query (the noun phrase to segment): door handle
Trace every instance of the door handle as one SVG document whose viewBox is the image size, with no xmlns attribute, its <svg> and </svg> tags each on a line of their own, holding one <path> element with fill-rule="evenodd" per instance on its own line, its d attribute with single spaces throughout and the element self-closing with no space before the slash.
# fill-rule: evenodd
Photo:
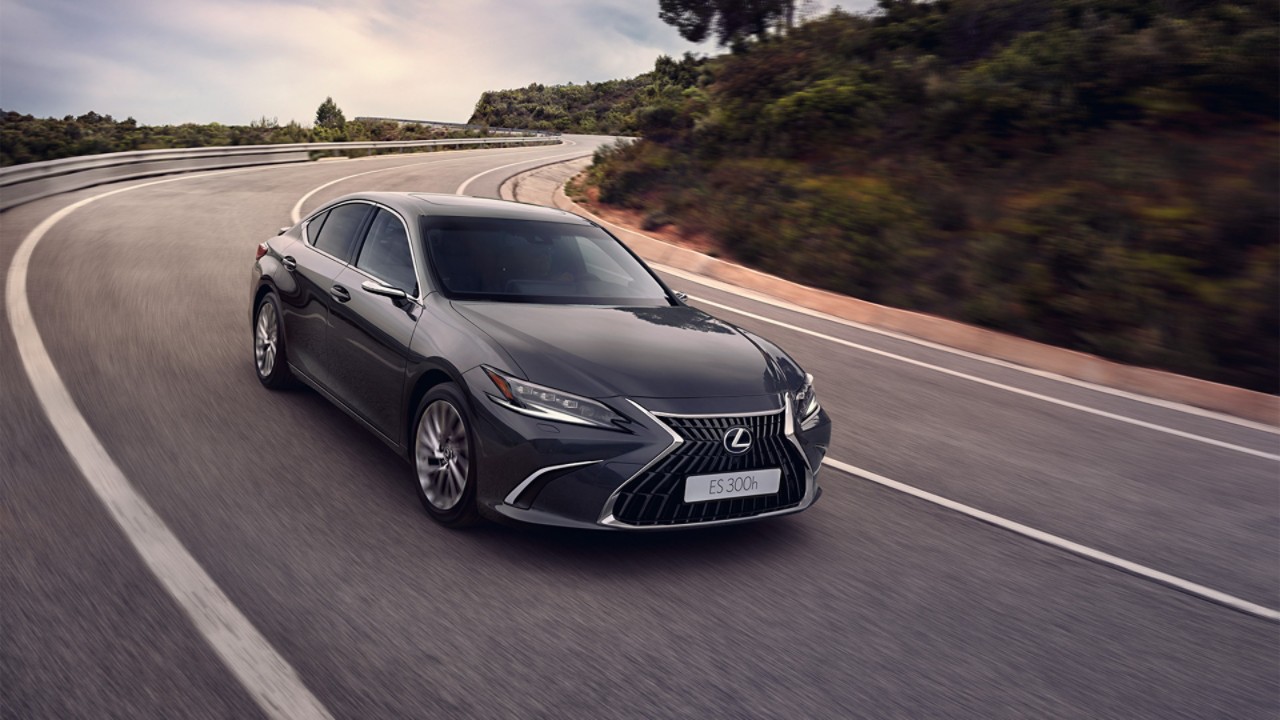
<svg viewBox="0 0 1280 720">
<path fill-rule="evenodd" d="M 351 298 L 349 291 L 341 285 L 333 285 L 330 290 L 330 294 L 336 301 L 344 303 L 349 301 Z"/>
<path fill-rule="evenodd" d="M 282 263 L 287 271 L 292 272 L 296 270 L 297 264 L 296 259 L 292 256 L 284 256 L 282 259 Z"/>
</svg>

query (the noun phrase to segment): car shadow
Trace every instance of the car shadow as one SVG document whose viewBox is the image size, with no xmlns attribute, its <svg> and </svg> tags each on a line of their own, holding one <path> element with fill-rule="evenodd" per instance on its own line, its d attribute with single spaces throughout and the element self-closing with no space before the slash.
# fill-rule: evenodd
<svg viewBox="0 0 1280 720">
<path fill-rule="evenodd" d="M 496 554 L 500 554 L 529 567 L 539 567 L 551 572 L 588 570 L 602 575 L 623 574 L 631 576 L 648 571 L 665 573 L 704 568 L 712 564 L 720 568 L 740 562 L 752 563 L 796 556 L 804 552 L 813 540 L 802 515 L 772 518 L 738 524 L 656 531 L 598 531 L 539 526 L 517 526 L 488 522 L 467 531 L 468 539 Z"/>
</svg>

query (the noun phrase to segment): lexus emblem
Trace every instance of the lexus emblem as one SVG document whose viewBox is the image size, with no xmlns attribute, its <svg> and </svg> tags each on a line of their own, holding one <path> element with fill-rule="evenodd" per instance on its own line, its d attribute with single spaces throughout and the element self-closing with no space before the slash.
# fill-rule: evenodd
<svg viewBox="0 0 1280 720">
<path fill-rule="evenodd" d="M 744 427 L 735 427 L 727 430 L 723 438 L 723 444 L 726 450 L 732 454 L 740 454 L 749 450 L 751 446 L 752 442 L 750 431 Z"/>
</svg>

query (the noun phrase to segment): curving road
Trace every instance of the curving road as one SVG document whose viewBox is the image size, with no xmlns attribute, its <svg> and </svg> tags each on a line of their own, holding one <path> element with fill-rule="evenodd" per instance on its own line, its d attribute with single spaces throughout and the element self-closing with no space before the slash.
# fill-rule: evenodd
<svg viewBox="0 0 1280 720">
<path fill-rule="evenodd" d="M 520 170 L 592 150 L 601 139 L 575 136 L 571 147 L 435 153 L 195 175 L 102 197 L 51 226 L 30 257 L 26 297 L 44 345 L 81 414 L 123 475 L 333 717 L 958 717 L 1273 718 L 1280 707 L 1280 636 L 1278 623 L 1027 538 L 865 479 L 874 473 L 1273 611 L 1280 606 L 1280 436 L 1267 428 L 1103 392 L 781 307 L 679 275 L 667 279 L 712 313 L 776 340 L 817 377 L 819 395 L 837 422 L 832 457 L 847 465 L 823 469 L 824 497 L 810 512 L 776 521 L 694 532 L 633 536 L 488 526 L 454 533 L 429 522 L 414 496 L 410 469 L 368 433 L 311 391 L 271 394 L 258 386 L 250 362 L 246 285 L 255 244 L 302 211 L 354 189 L 415 190 L 497 196 L 500 181 Z M 32 389 L 9 327 L 0 336 L 0 525 L 3 634 L 0 638 L 0 714 L 7 718 L 262 718 L 267 712 L 224 663 L 143 561 L 73 462 Z M 32 229 L 60 209 L 122 185 L 67 194 L 0 213 L 0 275 Z"/>
</svg>

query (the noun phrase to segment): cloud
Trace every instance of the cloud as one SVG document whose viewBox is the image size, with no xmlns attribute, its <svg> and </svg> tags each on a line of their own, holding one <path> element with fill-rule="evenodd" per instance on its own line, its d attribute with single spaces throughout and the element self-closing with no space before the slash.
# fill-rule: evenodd
<svg viewBox="0 0 1280 720">
<path fill-rule="evenodd" d="M 422 1 L 329 2 L 216 0 L 106 0 L 90 3 L 73 0 L 0 0 L 0 108 L 44 116 L 98 111 L 147 123 L 188 122 L 245 123 L 264 115 L 310 123 L 321 100 L 331 95 L 348 116 L 369 115 L 465 121 L 482 91 L 542 83 L 584 82 L 631 76 L 650 69 L 657 54 L 712 51 L 686 42 L 657 18 L 657 4 L 632 0 Z"/>
</svg>

